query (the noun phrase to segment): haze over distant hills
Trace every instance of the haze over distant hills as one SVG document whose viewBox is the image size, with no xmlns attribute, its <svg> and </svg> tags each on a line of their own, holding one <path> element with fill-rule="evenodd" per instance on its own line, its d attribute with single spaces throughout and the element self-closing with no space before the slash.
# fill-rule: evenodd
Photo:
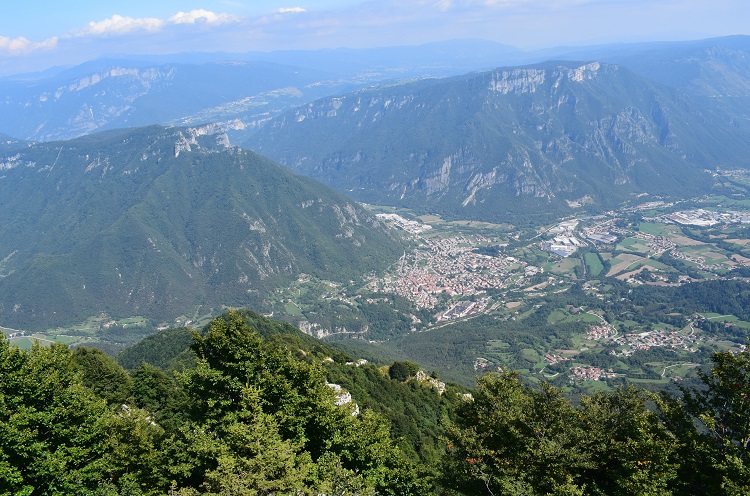
<svg viewBox="0 0 750 496">
<path fill-rule="evenodd" d="M 298 50 L 236 54 L 220 53 L 185 53 L 169 55 L 133 56 L 124 55 L 88 62 L 75 67 L 0 78 L 0 131 L 16 138 L 35 140 L 67 139 L 100 130 L 153 124 L 194 125 L 210 122 L 222 122 L 233 141 L 241 142 L 279 112 L 323 97 L 341 94 L 362 88 L 430 77 L 454 76 L 476 71 L 556 60 L 595 61 L 621 64 L 645 77 L 698 96 L 735 96 L 727 109 L 739 118 L 747 118 L 749 106 L 743 103 L 739 109 L 737 97 L 748 96 L 750 37 L 738 36 L 692 42 L 627 44 L 571 48 L 565 47 L 526 52 L 501 44 L 479 40 L 456 40 L 417 46 L 355 49 Z"/>
<path fill-rule="evenodd" d="M 0 320 L 4 325 L 38 327 L 73 322 L 103 311 L 115 316 L 142 315 L 157 319 L 171 319 L 197 306 L 250 305 L 259 309 L 266 293 L 304 273 L 341 280 L 389 264 L 400 254 L 404 246 L 360 206 L 312 180 L 293 175 L 267 159 L 232 146 L 218 126 L 191 128 L 152 127 L 113 131 L 64 142 L 30 144 L 0 143 Z"/>
<path fill-rule="evenodd" d="M 127 56 L 93 61 L 68 69 L 0 79 L 0 131 L 19 138 L 34 140 L 68 139 L 100 130 L 156 124 L 191 125 L 220 121 L 234 137 L 251 132 L 279 111 L 326 96 L 345 92 L 385 81 L 428 76 L 456 75 L 480 67 L 493 67 L 497 61 L 515 57 L 521 53 L 507 46 L 477 40 L 409 47 L 360 50 L 349 49 L 236 54 L 179 54 L 170 56 L 132 57 Z"/>
<path fill-rule="evenodd" d="M 0 79 L 0 91 L 5 97 L 0 106 L 0 130 L 19 138 L 44 141 L 71 138 L 101 130 L 157 124 L 200 124 L 211 121 L 222 121 L 227 128 L 243 129 L 245 125 L 238 118 L 262 122 L 272 111 L 333 93 L 359 87 L 318 71 L 262 62 L 219 62 L 204 64 L 184 64 L 168 63 L 155 65 L 131 60 L 102 60 L 81 65 L 52 76 L 39 79 Z"/>
<path fill-rule="evenodd" d="M 721 38 L 681 42 L 650 43 L 581 48 L 565 52 L 560 57 L 568 60 L 593 59 L 623 65 L 643 76 L 693 95 L 709 97 L 750 97 L 750 36 L 731 36 Z"/>
</svg>

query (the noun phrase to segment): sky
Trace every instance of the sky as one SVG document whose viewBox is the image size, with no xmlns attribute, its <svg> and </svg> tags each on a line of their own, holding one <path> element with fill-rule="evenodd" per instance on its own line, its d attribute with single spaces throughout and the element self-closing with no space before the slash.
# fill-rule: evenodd
<svg viewBox="0 0 750 496">
<path fill-rule="evenodd" d="M 290 49 L 351 48 L 408 45 L 462 38 L 481 38 L 529 50 L 553 47 L 629 42 L 687 40 L 738 34 L 750 34 L 750 0 L 322 0 L 254 1 L 232 0 L 77 0 L 25 0 L 4 3 L 0 20 L 0 75 L 41 70 L 52 66 L 71 65 L 100 57 L 121 54 L 164 54 L 195 51 L 236 53 Z"/>
</svg>

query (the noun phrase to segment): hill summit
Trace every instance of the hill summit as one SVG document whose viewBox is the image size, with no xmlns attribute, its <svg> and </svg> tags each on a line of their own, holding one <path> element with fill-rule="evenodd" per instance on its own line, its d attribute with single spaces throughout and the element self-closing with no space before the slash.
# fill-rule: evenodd
<svg viewBox="0 0 750 496">
<path fill-rule="evenodd" d="M 225 133 L 215 124 L 191 128 L 150 127 L 106 132 L 63 142 L 37 143 L 20 147 L 18 142 L 0 144 L 0 321 L 7 325 L 41 326 L 61 324 L 102 312 L 123 316 L 142 315 L 160 319 L 174 318 L 196 305 L 251 305 L 261 309 L 264 293 L 304 273 L 339 280 L 381 267 L 397 257 L 403 246 L 380 223 L 357 204 L 314 181 L 291 174 L 268 159 L 230 145 Z"/>
</svg>

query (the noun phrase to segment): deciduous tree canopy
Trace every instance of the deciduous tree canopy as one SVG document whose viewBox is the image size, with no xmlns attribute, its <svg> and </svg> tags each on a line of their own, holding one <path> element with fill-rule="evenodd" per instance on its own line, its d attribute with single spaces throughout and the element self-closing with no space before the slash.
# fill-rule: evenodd
<svg viewBox="0 0 750 496">
<path fill-rule="evenodd" d="M 704 388 L 685 390 L 679 398 L 630 387 L 581 397 L 576 404 L 550 384 L 526 385 L 513 372 L 481 376 L 471 398 L 463 400 L 450 388 L 443 396 L 411 376 L 419 368 L 410 362 L 394 362 L 388 374 L 374 365 L 330 365 L 329 349 L 298 334 L 283 334 L 287 327 L 248 312 L 229 312 L 193 335 L 194 364 L 180 371 L 165 371 L 146 363 L 128 372 L 98 350 L 72 350 L 60 345 L 21 350 L 0 339 L 0 494 L 182 494 L 343 494 L 642 495 L 747 494 L 750 489 L 750 471 L 747 467 L 750 436 L 750 352 L 715 354 L 713 369 L 702 374 Z M 326 382 L 333 377 L 362 399 L 360 412 L 353 402 L 337 401 L 337 392 Z M 375 409 L 394 419 L 394 431 Z"/>
</svg>

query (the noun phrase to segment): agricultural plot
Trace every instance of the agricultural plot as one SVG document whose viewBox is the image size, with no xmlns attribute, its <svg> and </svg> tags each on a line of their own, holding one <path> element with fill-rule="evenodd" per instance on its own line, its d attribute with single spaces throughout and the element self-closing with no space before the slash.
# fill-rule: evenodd
<svg viewBox="0 0 750 496">
<path fill-rule="evenodd" d="M 648 266 L 644 265 L 642 267 L 641 265 L 638 269 L 631 271 L 622 273 L 616 276 L 615 275 L 616 279 L 623 281 L 626 281 L 640 273 L 644 271 L 645 270 L 650 270 Z"/>
<path fill-rule="evenodd" d="M 750 239 L 741 239 L 731 238 L 729 239 L 725 239 L 726 242 L 742 246 L 750 244 Z"/>
<path fill-rule="evenodd" d="M 292 316 L 297 316 L 302 314 L 302 310 L 296 303 L 292 302 L 287 302 L 284 306 L 285 311 L 287 315 Z"/>
<path fill-rule="evenodd" d="M 704 243 L 700 241 L 696 240 L 680 234 L 674 234 L 669 236 L 674 243 L 680 247 L 693 246 L 703 245 Z"/>
<path fill-rule="evenodd" d="M 623 251 L 630 251 L 645 254 L 650 251 L 648 246 L 643 242 L 645 241 L 635 238 L 626 238 L 617 245 L 617 249 Z"/>
<path fill-rule="evenodd" d="M 26 337 L 22 337 L 18 338 L 12 338 L 8 341 L 12 344 L 22 349 L 30 349 L 33 345 L 34 341 L 30 338 Z"/>
<path fill-rule="evenodd" d="M 577 311 L 577 313 L 572 313 L 566 309 L 560 308 L 552 311 L 547 318 L 547 324 L 571 323 L 575 322 L 592 323 L 599 323 L 600 319 L 598 316 L 587 312 Z"/>
<path fill-rule="evenodd" d="M 585 254 L 585 264 L 586 262 L 588 272 L 591 277 L 596 277 L 604 270 L 604 266 L 603 266 L 598 254 L 589 252 Z"/>
<path fill-rule="evenodd" d="M 625 281 L 646 270 L 654 272 L 659 272 L 661 271 L 666 272 L 670 271 L 670 268 L 662 263 L 652 259 L 644 258 L 635 265 L 639 268 L 632 271 L 625 272 L 615 276 L 617 280 Z M 655 283 L 658 284 L 659 280 Z"/>
<path fill-rule="evenodd" d="M 636 264 L 644 258 L 637 255 L 631 254 L 621 254 L 611 260 L 611 268 L 607 275 L 608 276 L 613 276 L 619 273 L 631 269 L 635 269 Z"/>
<path fill-rule="evenodd" d="M 578 258 L 570 257 L 555 262 L 551 262 L 544 265 L 545 270 L 552 272 L 559 275 L 569 275 L 573 273 L 576 267 L 580 265 L 580 260 Z"/>
<path fill-rule="evenodd" d="M 30 335 L 26 335 L 16 336 L 9 339 L 10 343 L 17 346 L 22 349 L 30 349 L 35 342 L 43 346 L 49 346 L 54 343 L 59 343 L 68 345 L 81 344 L 87 340 L 79 336 L 59 335 L 39 333 L 35 333 Z"/>
<path fill-rule="evenodd" d="M 709 251 L 704 251 L 702 255 L 705 259 L 705 264 L 721 264 L 734 265 L 734 263 L 725 255 L 721 253 L 716 253 L 718 252 L 707 250 Z"/>
<path fill-rule="evenodd" d="M 638 226 L 638 231 L 655 236 L 661 236 L 670 237 L 678 231 L 673 225 L 669 225 L 660 223 L 648 222 L 641 222 Z"/>
</svg>

